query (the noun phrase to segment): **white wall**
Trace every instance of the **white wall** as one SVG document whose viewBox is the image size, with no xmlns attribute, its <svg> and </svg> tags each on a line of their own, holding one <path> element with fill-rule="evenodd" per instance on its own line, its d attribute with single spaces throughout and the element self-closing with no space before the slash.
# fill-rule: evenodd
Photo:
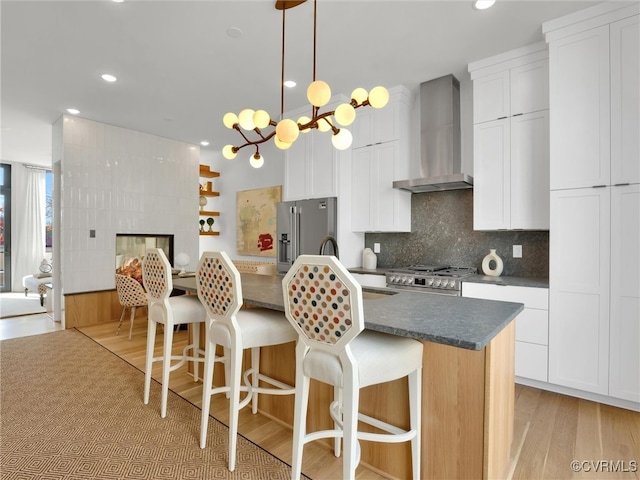
<svg viewBox="0 0 640 480">
<path fill-rule="evenodd" d="M 174 234 L 174 253 L 184 252 L 191 256 L 193 268 L 198 258 L 198 181 L 199 147 L 169 139 L 76 117 L 65 115 L 54 124 L 54 135 L 62 135 L 62 147 L 55 147 L 60 138 L 54 138 L 54 155 L 61 155 L 61 244 L 62 286 L 64 295 L 68 294 L 115 289 L 115 233 Z M 90 238 L 90 230 L 95 230 L 96 238 Z"/>
<path fill-rule="evenodd" d="M 272 257 L 254 256 L 244 256 L 236 254 L 236 193 L 240 191 L 273 186 L 282 185 L 284 176 L 284 153 L 273 145 L 273 140 L 260 146 L 260 151 L 265 159 L 264 165 L 259 169 L 252 168 L 249 163 L 249 157 L 256 151 L 251 147 L 247 147 L 239 152 L 236 158 L 232 160 L 228 160 L 223 157 L 218 149 L 202 149 L 200 163 L 209 165 L 212 170 L 220 172 L 220 177 L 213 179 L 214 189 L 220 192 L 220 197 L 209 198 L 207 209 L 220 211 L 220 216 L 216 218 L 214 229 L 221 232 L 219 236 L 200 236 L 200 254 L 205 251 L 224 251 L 233 259 L 239 259 L 270 262 L 275 262 L 275 248 Z"/>
</svg>

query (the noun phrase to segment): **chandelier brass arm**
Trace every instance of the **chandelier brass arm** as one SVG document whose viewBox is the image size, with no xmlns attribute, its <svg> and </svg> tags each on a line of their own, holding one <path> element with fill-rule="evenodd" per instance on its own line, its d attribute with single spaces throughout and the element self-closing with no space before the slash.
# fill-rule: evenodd
<svg viewBox="0 0 640 480">
<path fill-rule="evenodd" d="M 331 100 L 331 89 L 327 83 L 316 79 L 316 50 L 317 0 L 314 0 L 313 25 L 313 79 L 307 90 L 307 98 L 312 105 L 311 118 L 303 116 L 296 120 L 283 118 L 284 104 L 284 75 L 285 11 L 302 3 L 307 0 L 277 0 L 275 9 L 282 10 L 282 73 L 280 122 L 275 122 L 265 110 L 243 109 L 239 114 L 227 113 L 223 119 L 224 125 L 239 132 L 245 143 L 238 146 L 226 145 L 222 150 L 223 157 L 233 159 L 241 149 L 250 145 L 256 146 L 256 153 L 250 157 L 250 164 L 257 169 L 263 165 L 264 160 L 259 151 L 259 146 L 273 138 L 276 146 L 285 151 L 296 141 L 300 133 L 305 133 L 313 129 L 332 132 L 332 143 L 336 149 L 343 150 L 351 147 L 352 135 L 348 129 L 336 127 L 335 122 L 342 127 L 350 125 L 356 118 L 356 109 L 365 106 L 382 109 L 388 102 L 389 94 L 386 88 L 379 85 L 368 92 L 362 88 L 356 88 L 352 93 L 349 102 L 342 103 L 332 110 L 320 114 L 320 108 L 326 105 Z M 259 137 L 253 141 L 244 133 L 253 131 Z M 275 127 L 269 134 L 263 134 L 262 128 Z"/>
</svg>

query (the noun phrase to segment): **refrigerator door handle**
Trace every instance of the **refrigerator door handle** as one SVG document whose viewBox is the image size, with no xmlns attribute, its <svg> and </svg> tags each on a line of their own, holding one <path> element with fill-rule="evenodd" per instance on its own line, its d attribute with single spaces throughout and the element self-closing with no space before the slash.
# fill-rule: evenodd
<svg viewBox="0 0 640 480">
<path fill-rule="evenodd" d="M 291 226 L 290 239 L 291 243 L 290 258 L 288 259 L 290 266 L 294 263 L 297 258 L 299 254 L 299 238 L 300 232 L 299 228 L 300 218 L 300 213 L 296 206 L 292 206 L 290 210 Z"/>
</svg>

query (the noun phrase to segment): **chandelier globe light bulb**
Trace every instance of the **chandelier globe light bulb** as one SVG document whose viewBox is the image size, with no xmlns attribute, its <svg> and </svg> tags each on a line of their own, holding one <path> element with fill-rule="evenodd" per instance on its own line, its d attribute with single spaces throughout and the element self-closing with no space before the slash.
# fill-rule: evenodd
<svg viewBox="0 0 640 480">
<path fill-rule="evenodd" d="M 286 150 L 291 147 L 292 143 L 289 143 L 283 142 L 279 139 L 277 135 L 275 136 L 274 137 L 274 143 L 278 149 L 279 148 L 281 150 Z"/>
<path fill-rule="evenodd" d="M 256 126 L 253 120 L 253 116 L 255 111 L 251 109 L 243 109 L 238 115 L 239 123 L 242 128 L 246 130 L 254 130 Z"/>
<path fill-rule="evenodd" d="M 334 116 L 337 123 L 343 126 L 347 126 L 352 124 L 356 117 L 356 112 L 353 106 L 349 103 L 343 103 L 336 108 Z"/>
<path fill-rule="evenodd" d="M 367 100 L 368 96 L 368 91 L 363 88 L 355 88 L 351 94 L 351 98 L 356 101 L 358 105 L 360 105 Z"/>
<path fill-rule="evenodd" d="M 299 129 L 297 123 L 290 119 L 283 119 L 277 124 L 276 129 L 276 135 L 282 142 L 287 143 L 293 143 L 298 137 L 299 133 Z"/>
<path fill-rule="evenodd" d="M 344 150 L 350 147 L 352 143 L 353 138 L 351 132 L 345 128 L 341 128 L 338 133 L 332 136 L 332 143 L 335 148 L 339 150 Z"/>
<path fill-rule="evenodd" d="M 250 165 L 254 168 L 260 168 L 262 167 L 264 163 L 264 158 L 259 154 L 261 153 L 257 152 L 253 155 L 251 155 L 250 160 Z"/>
<path fill-rule="evenodd" d="M 377 108 L 382 108 L 388 104 L 389 98 L 389 94 L 388 90 L 384 87 L 380 86 L 375 86 L 369 93 L 369 102 L 372 107 Z"/>
<path fill-rule="evenodd" d="M 331 90 L 328 84 L 321 80 L 316 80 L 310 84 L 307 90 L 307 97 L 309 102 L 316 107 L 321 107 L 325 105 L 330 101 L 331 95 Z"/>
<path fill-rule="evenodd" d="M 256 127 L 260 129 L 266 128 L 269 124 L 271 119 L 268 113 L 264 110 L 257 110 L 253 116 L 253 121 Z"/>
<path fill-rule="evenodd" d="M 305 116 L 301 116 L 297 121 L 298 125 L 304 125 L 308 124 L 311 120 L 309 117 Z M 299 130 L 303 133 L 306 133 L 310 131 L 310 128 L 305 128 L 307 129 L 301 129 Z"/>
<path fill-rule="evenodd" d="M 237 115 L 231 112 L 224 114 L 223 120 L 223 124 L 228 128 L 233 130 L 234 125 L 239 124 Z"/>
<path fill-rule="evenodd" d="M 333 123 L 330 118 L 331 117 L 325 117 L 317 121 L 318 128 L 319 131 L 324 132 L 331 130 L 331 125 L 332 127 Z"/>
<path fill-rule="evenodd" d="M 225 145 L 222 150 L 222 153 L 225 159 L 231 160 L 235 158 L 237 154 L 238 153 L 233 151 L 233 145 Z"/>
</svg>

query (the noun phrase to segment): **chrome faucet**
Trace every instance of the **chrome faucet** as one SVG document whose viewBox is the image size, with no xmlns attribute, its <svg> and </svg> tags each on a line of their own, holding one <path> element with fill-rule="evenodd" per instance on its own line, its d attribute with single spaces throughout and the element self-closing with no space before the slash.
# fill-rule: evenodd
<svg viewBox="0 0 640 480">
<path fill-rule="evenodd" d="M 333 248 L 335 257 L 339 260 L 339 252 L 338 245 L 336 239 L 332 236 L 326 236 L 322 240 L 320 248 L 319 255 L 324 255 L 325 248 L 327 244 L 328 243 L 332 243 L 331 244 Z"/>
</svg>

